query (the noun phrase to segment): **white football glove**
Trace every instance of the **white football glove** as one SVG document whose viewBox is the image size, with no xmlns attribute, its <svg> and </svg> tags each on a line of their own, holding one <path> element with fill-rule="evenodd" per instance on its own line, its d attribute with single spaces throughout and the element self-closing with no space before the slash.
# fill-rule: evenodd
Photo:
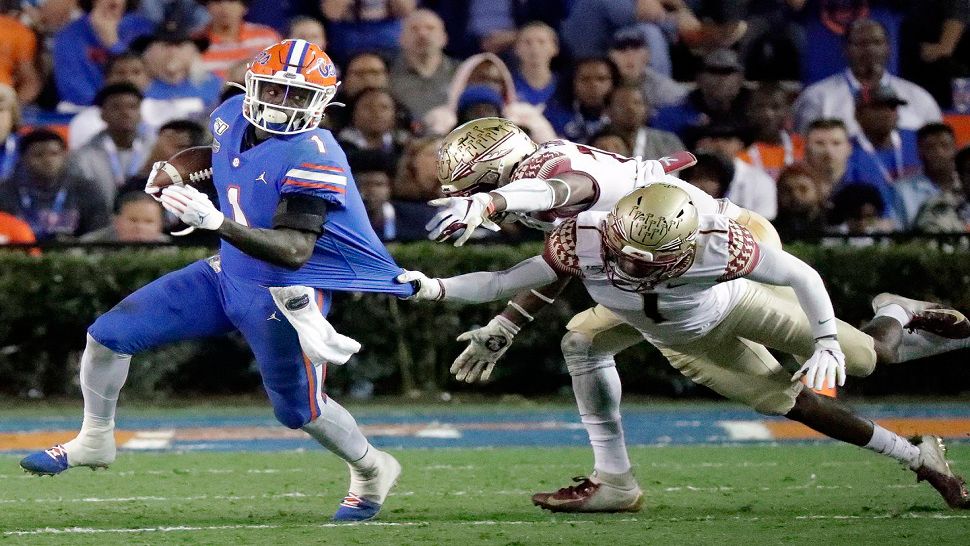
<svg viewBox="0 0 970 546">
<path fill-rule="evenodd" d="M 455 360 L 451 367 L 450 371 L 458 381 L 463 381 L 470 383 L 480 380 L 484 382 L 488 380 L 497 362 L 510 346 L 515 335 L 519 332 L 520 328 L 505 317 L 500 315 L 495 317 L 484 327 L 465 332 L 458 337 L 457 341 L 470 341 L 469 345 Z"/>
<path fill-rule="evenodd" d="M 424 300 L 441 300 L 444 294 L 444 289 L 439 279 L 433 278 L 429 278 L 420 271 L 406 271 L 396 277 L 396 281 L 400 283 L 411 283 L 415 288 L 415 292 L 412 296 L 402 299 L 423 301 Z"/>
<path fill-rule="evenodd" d="M 822 339 L 816 341 L 815 350 L 813 354 L 793 376 L 791 381 L 796 381 L 804 375 L 806 385 L 816 390 L 844 385 L 846 376 L 845 363 L 845 357 L 836 339 Z"/>
<path fill-rule="evenodd" d="M 177 216 L 184 223 L 192 227 L 210 230 L 216 230 L 223 224 L 225 217 L 212 203 L 205 194 L 190 186 L 178 186 L 172 185 L 164 188 L 162 192 L 161 201 L 165 209 Z"/>
<path fill-rule="evenodd" d="M 462 246 L 472 235 L 477 228 L 482 227 L 496 232 L 501 229 L 496 223 L 489 219 L 487 209 L 493 198 L 487 193 L 480 193 L 465 197 L 449 197 L 432 200 L 428 203 L 433 206 L 444 207 L 424 226 L 429 232 L 429 239 L 440 243 L 448 239 L 459 230 L 464 229 L 464 233 L 455 241 L 454 246 Z"/>
</svg>

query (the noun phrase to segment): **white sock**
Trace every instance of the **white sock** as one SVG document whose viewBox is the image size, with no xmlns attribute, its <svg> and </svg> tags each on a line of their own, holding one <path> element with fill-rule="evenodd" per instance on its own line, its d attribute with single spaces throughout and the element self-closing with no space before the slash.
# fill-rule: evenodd
<svg viewBox="0 0 970 546">
<path fill-rule="evenodd" d="M 896 459 L 906 464 L 912 469 L 918 468 L 919 451 L 918 447 L 900 436 L 882 427 L 877 424 L 873 423 L 873 435 L 869 442 L 864 447 L 873 451 Z"/>
<path fill-rule="evenodd" d="M 594 454 L 594 469 L 611 474 L 622 474 L 630 471 L 631 467 L 625 444 L 619 409 L 622 389 L 620 379 L 615 366 L 599 367 L 586 373 L 572 377 L 573 390 L 582 421 L 588 433 Z"/>
<path fill-rule="evenodd" d="M 344 408 L 328 396 L 321 408 L 321 412 L 318 418 L 303 426 L 302 430 L 306 432 L 323 446 L 347 462 L 356 470 L 369 470 L 375 466 L 376 456 L 376 449 L 371 446 L 361 431 L 352 415 Z"/>
<path fill-rule="evenodd" d="M 85 427 L 95 429 L 113 428 L 115 412 L 119 393 L 126 380 L 132 355 L 115 353 L 88 335 L 87 343 L 80 362 L 80 384 L 84 400 L 84 420 L 82 431 Z"/>
<path fill-rule="evenodd" d="M 907 325 L 912 319 L 912 315 L 906 311 L 903 307 L 897 304 L 888 304 L 878 309 L 875 314 L 875 317 L 883 316 L 895 319 L 897 321 L 903 326 Z"/>
<path fill-rule="evenodd" d="M 949 339 L 926 332 L 918 330 L 911 332 L 905 329 L 902 334 L 902 339 L 897 351 L 900 362 L 904 362 L 956 350 L 970 348 L 970 338 L 960 339 Z"/>
</svg>

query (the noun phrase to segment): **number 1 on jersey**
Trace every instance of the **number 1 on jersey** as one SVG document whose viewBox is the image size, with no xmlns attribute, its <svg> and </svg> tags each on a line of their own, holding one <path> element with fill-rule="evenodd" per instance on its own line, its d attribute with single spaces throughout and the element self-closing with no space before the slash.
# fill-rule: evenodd
<svg viewBox="0 0 970 546">
<path fill-rule="evenodd" d="M 240 191 L 240 186 L 230 185 L 227 189 L 227 198 L 232 209 L 232 214 L 233 220 L 242 225 L 248 227 L 248 222 L 239 203 Z"/>
</svg>

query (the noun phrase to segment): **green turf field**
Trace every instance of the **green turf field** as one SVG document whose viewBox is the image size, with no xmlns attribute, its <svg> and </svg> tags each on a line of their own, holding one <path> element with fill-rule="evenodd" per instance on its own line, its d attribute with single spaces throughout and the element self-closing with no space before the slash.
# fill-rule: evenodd
<svg viewBox="0 0 970 546">
<path fill-rule="evenodd" d="M 647 499 L 642 513 L 617 515 L 555 515 L 533 508 L 528 497 L 534 489 L 553 489 L 565 485 L 570 476 L 586 473 L 592 457 L 586 449 L 452 449 L 395 451 L 405 470 L 378 523 L 351 526 L 330 524 L 328 519 L 346 490 L 347 470 L 334 456 L 321 452 L 148 454 L 124 452 L 108 472 L 76 469 L 55 478 L 29 477 L 20 472 L 15 456 L 0 456 L 0 544 L 380 544 L 589 544 L 593 545 L 654 544 L 968 544 L 970 512 L 949 511 L 935 492 L 891 461 L 851 447 L 825 444 L 733 447 L 642 447 L 630 449 Z M 962 444 L 949 450 L 957 471 L 970 470 L 970 445 Z"/>
</svg>

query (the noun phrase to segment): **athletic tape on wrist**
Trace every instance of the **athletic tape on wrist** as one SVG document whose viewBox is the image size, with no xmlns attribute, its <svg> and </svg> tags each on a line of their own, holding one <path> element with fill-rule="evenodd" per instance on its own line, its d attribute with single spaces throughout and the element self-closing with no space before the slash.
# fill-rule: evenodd
<svg viewBox="0 0 970 546">
<path fill-rule="evenodd" d="M 530 322 L 534 320 L 534 317 L 524 310 L 522 306 L 512 301 L 508 301 L 508 305 L 514 309 Z"/>
</svg>

